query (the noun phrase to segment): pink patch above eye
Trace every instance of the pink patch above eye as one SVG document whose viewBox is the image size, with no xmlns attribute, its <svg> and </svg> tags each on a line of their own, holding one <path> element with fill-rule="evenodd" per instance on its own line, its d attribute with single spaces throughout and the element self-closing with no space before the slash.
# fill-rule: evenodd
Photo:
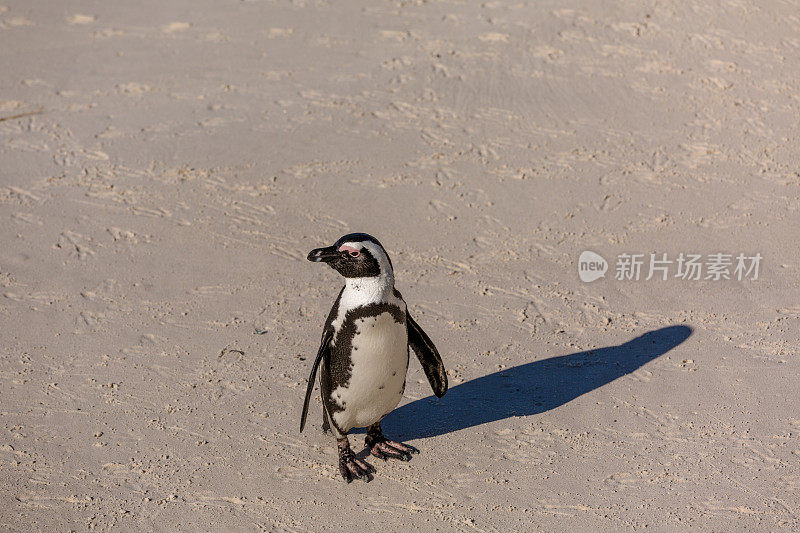
<svg viewBox="0 0 800 533">
<path fill-rule="evenodd" d="M 352 257 L 356 257 L 360 254 L 360 250 L 357 249 L 353 247 L 345 245 L 343 245 L 338 248 L 338 251 L 342 252 L 346 252 L 352 256 Z"/>
</svg>

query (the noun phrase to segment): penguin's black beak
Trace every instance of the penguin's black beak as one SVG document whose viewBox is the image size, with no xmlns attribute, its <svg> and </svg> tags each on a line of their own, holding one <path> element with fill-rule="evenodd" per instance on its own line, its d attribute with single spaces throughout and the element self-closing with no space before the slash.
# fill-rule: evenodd
<svg viewBox="0 0 800 533">
<path fill-rule="evenodd" d="M 308 255 L 307 260 L 314 262 L 324 262 L 328 263 L 338 259 L 342 256 L 338 251 L 335 246 L 330 246 L 328 247 L 315 249 L 311 251 Z"/>
</svg>

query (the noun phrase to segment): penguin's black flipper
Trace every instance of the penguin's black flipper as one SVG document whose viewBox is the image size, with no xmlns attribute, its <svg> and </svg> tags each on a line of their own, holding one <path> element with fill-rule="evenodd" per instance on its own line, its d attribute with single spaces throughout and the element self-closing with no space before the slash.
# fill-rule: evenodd
<svg viewBox="0 0 800 533">
<path fill-rule="evenodd" d="M 324 357 L 328 357 L 330 352 L 330 342 L 333 336 L 333 329 L 326 328 L 324 332 L 316 358 L 311 369 L 301 417 L 300 432 L 302 433 L 305 425 L 309 404 L 315 381 L 318 368 L 320 363 Z"/>
<path fill-rule="evenodd" d="M 408 334 L 408 342 L 410 347 L 414 350 L 427 377 L 434 393 L 438 397 L 442 397 L 446 392 L 448 388 L 447 378 L 443 362 L 435 346 L 428 336 L 409 314 L 407 314 Z"/>
</svg>

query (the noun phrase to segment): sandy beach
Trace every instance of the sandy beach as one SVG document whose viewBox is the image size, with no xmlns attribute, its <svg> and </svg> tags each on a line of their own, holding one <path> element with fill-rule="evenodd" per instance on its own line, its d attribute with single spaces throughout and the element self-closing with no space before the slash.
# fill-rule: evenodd
<svg viewBox="0 0 800 533">
<path fill-rule="evenodd" d="M 797 531 L 800 527 L 800 156 L 800 4 L 796 1 L 555 2 L 232 0 L 100 1 L 0 0 L 0 501 L 3 531 L 718 531 Z M 439 347 L 451 389 L 437 400 L 412 355 L 404 401 L 383 423 L 386 434 L 421 449 L 411 462 L 368 460 L 377 470 L 373 481 L 347 484 L 339 476 L 334 438 L 322 433 L 319 394 L 314 393 L 307 430 L 298 432 L 304 392 L 325 318 L 343 282 L 333 270 L 305 261 L 308 252 L 353 231 L 371 233 L 387 248 L 409 310 Z M 582 282 L 578 258 L 588 250 L 605 276 Z M 363 451 L 363 433 L 350 437 L 355 451 Z M 690 255 L 701 271 L 686 273 Z"/>
</svg>

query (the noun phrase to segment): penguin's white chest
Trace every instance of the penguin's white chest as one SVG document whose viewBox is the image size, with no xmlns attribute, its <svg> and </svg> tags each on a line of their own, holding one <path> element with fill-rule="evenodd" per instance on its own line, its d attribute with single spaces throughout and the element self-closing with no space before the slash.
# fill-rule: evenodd
<svg viewBox="0 0 800 533">
<path fill-rule="evenodd" d="M 354 427 L 366 427 L 378 421 L 397 406 L 402 397 L 408 365 L 408 340 L 405 322 L 397 322 L 391 313 L 385 312 L 378 315 L 355 319 L 356 331 L 352 339 L 351 364 L 351 377 L 347 384 L 338 387 L 330 393 L 332 398 L 343 410 L 333 413 L 337 426 L 345 432 Z"/>
</svg>

